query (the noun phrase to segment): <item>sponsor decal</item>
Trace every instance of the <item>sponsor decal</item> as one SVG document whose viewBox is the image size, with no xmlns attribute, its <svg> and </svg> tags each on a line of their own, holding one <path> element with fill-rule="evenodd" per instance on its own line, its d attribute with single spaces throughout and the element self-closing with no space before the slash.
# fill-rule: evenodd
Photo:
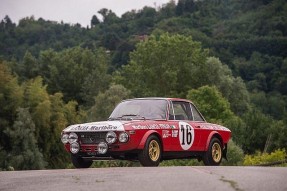
<svg viewBox="0 0 287 191">
<path fill-rule="evenodd" d="M 146 125 L 133 125 L 131 126 L 135 129 L 170 129 L 171 127 L 170 125 L 166 124 L 150 124 Z"/>
<path fill-rule="evenodd" d="M 179 122 L 179 139 L 180 145 L 184 151 L 190 149 L 193 144 L 194 140 L 195 133 L 194 132 L 194 128 L 189 124 L 185 122 Z"/>
<path fill-rule="evenodd" d="M 171 136 L 171 134 L 169 130 L 163 130 L 162 132 L 162 136 L 163 138 L 167 138 Z"/>
<path fill-rule="evenodd" d="M 172 130 L 172 137 L 178 137 L 178 134 L 179 130 Z"/>
<path fill-rule="evenodd" d="M 227 128 L 219 125 L 212 125 L 206 124 L 208 125 L 202 125 L 201 128 L 202 129 L 219 130 L 226 131 L 231 131 Z"/>
<path fill-rule="evenodd" d="M 177 127 L 174 125 L 169 126 L 173 129 L 175 129 Z"/>
<path fill-rule="evenodd" d="M 124 129 L 124 128 L 121 122 L 117 121 L 112 121 L 110 122 L 100 122 L 88 123 L 82 124 L 72 125 L 68 127 L 63 131 L 67 132 L 75 132 L 92 131 L 123 131 Z"/>
<path fill-rule="evenodd" d="M 71 127 L 70 131 L 88 131 L 107 130 L 107 131 L 112 130 L 117 130 L 117 126 L 111 126 L 113 125 L 105 126 L 99 126 L 93 125 L 94 126 L 84 125 L 83 126 L 80 125 L 78 126 Z"/>
</svg>

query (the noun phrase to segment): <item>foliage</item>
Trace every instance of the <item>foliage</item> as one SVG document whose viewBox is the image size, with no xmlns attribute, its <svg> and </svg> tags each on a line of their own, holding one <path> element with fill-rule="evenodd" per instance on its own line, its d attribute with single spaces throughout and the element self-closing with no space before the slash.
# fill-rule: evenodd
<svg viewBox="0 0 287 191">
<path fill-rule="evenodd" d="M 227 159 L 229 160 L 222 160 L 222 165 L 227 166 L 239 166 L 243 164 L 244 154 L 243 150 L 231 139 L 228 144 L 227 151 Z"/>
<path fill-rule="evenodd" d="M 41 71 L 39 75 L 43 76 L 47 84 L 48 84 L 49 92 L 56 93 L 54 92 L 61 91 L 64 95 L 66 100 L 70 100 L 74 99 L 83 104 L 89 104 L 93 103 L 93 96 L 99 92 L 107 87 L 109 83 L 109 76 L 107 73 L 108 68 L 107 57 L 105 51 L 101 49 L 94 51 L 88 49 L 84 49 L 79 47 L 73 47 L 75 48 L 67 49 L 58 53 L 54 51 L 50 50 L 41 52 L 40 56 L 39 61 L 41 65 Z"/>
<path fill-rule="evenodd" d="M 249 106 L 249 96 L 248 92 L 244 83 L 240 77 L 233 77 L 232 72 L 227 65 L 222 64 L 220 60 L 217 58 L 211 57 L 207 59 L 203 72 L 203 73 L 200 74 L 204 76 L 206 81 L 204 85 L 213 85 L 217 87 L 223 95 L 226 99 L 227 98 L 230 103 L 232 111 L 237 114 L 240 115 L 247 111 Z"/>
<path fill-rule="evenodd" d="M 90 109 L 89 114 L 89 120 L 92 121 L 103 120 L 107 120 L 107 119 L 117 104 L 124 99 L 127 99 L 130 95 L 130 91 L 121 85 L 111 85 L 111 86 L 108 90 L 103 93 L 100 92 L 95 99 L 95 105 Z"/>
<path fill-rule="evenodd" d="M 206 51 L 202 49 L 200 43 L 193 41 L 191 37 L 187 37 L 179 35 L 162 34 L 159 38 L 152 36 L 147 40 L 138 44 L 136 50 L 130 54 L 131 59 L 128 65 L 125 65 L 120 71 L 115 79 L 116 82 L 124 85 L 133 92 L 132 93 L 135 97 L 156 96 L 179 96 L 184 97 L 188 89 L 190 89 L 199 82 L 202 77 L 197 73 L 201 66 L 205 61 L 207 55 Z"/>
<path fill-rule="evenodd" d="M 262 153 L 258 152 L 256 154 L 252 155 L 246 155 L 244 158 L 244 162 L 243 164 L 247 166 L 252 165 L 259 165 L 266 164 L 274 162 L 281 162 L 286 160 L 287 156 L 285 149 L 278 149 L 273 152 L 269 153 L 271 154 L 266 153 Z"/>
<path fill-rule="evenodd" d="M 127 161 L 119 160 L 113 160 L 109 161 L 94 161 L 93 165 L 91 166 L 96 168 L 111 167 L 139 167 L 140 165 L 140 163 L 138 162 Z"/>
<path fill-rule="evenodd" d="M 176 159 L 172 160 L 167 160 L 160 163 L 160 166 L 202 166 L 203 164 L 203 162 L 200 162 L 196 160 L 192 159 Z"/>
<path fill-rule="evenodd" d="M 161 34 L 160 37 L 152 36 L 147 40 L 138 44 L 136 50 L 132 53 L 130 62 L 121 69 L 117 74 L 114 80 L 118 83 L 124 84 L 128 89 L 132 90 L 132 94 L 137 97 L 152 96 L 185 97 L 189 89 L 197 88 L 206 85 L 213 85 L 219 88 L 220 90 L 228 100 L 232 101 L 232 108 L 236 113 L 241 114 L 247 110 L 249 102 L 249 96 L 243 81 L 239 78 L 234 78 L 231 71 L 227 66 L 222 64 L 218 59 L 212 57 L 207 59 L 207 51 L 203 49 L 199 43 L 192 40 L 191 38 L 180 35 Z M 163 67 L 165 70 L 161 71 Z"/>
<path fill-rule="evenodd" d="M 39 150 L 37 145 L 37 141 L 34 134 L 35 129 L 35 125 L 32 120 L 32 118 L 27 109 L 20 108 L 18 111 L 17 117 L 14 123 L 12 128 L 6 129 L 4 132 L 9 138 L 10 143 L 13 143 L 11 150 L 4 160 L 7 160 L 9 165 L 18 170 L 41 169 L 43 169 L 46 165 L 42 154 Z"/>
<path fill-rule="evenodd" d="M 268 136 L 268 129 L 270 129 L 270 125 L 272 124 L 272 119 L 268 116 L 265 115 L 261 112 L 256 109 L 253 109 L 243 115 L 243 120 L 244 120 L 246 124 L 245 128 L 243 132 L 243 137 L 244 135 L 245 139 L 242 146 L 244 150 L 248 153 L 253 153 L 257 150 L 259 150 L 263 151 L 265 146 L 266 141 Z"/>
<path fill-rule="evenodd" d="M 6 153 L 7 155 L 8 148 L 10 149 L 12 145 L 9 144 L 9 138 L 4 132 L 8 127 L 12 126 L 16 118 L 17 113 L 17 109 L 20 107 L 23 102 L 23 90 L 18 84 L 17 78 L 12 75 L 10 69 L 7 65 L 7 63 L 3 62 L 0 61 L 0 116 L 0 153 L 1 157 L 0 158 L 0 164 L 1 164 L 0 168 L 5 167 L 3 168 L 7 168 L 7 163 L 5 159 Z"/>
<path fill-rule="evenodd" d="M 235 116 L 229 119 L 224 121 L 224 126 L 228 127 L 231 130 L 232 134 L 232 139 L 239 147 L 243 149 L 243 145 L 245 144 L 245 140 L 247 135 L 245 133 L 246 123 L 241 117 Z M 251 147 L 252 147 L 252 145 L 248 145 Z M 245 149 L 244 152 L 246 152 Z"/>
<path fill-rule="evenodd" d="M 69 124 L 80 122 L 85 116 L 85 112 L 81 110 L 76 110 L 77 102 L 71 101 L 66 104 L 63 100 L 63 96 L 60 92 L 53 95 L 49 95 L 41 77 L 37 77 L 19 85 L 17 78 L 14 77 L 5 63 L 1 63 L 0 66 L 3 70 L 1 70 L 0 75 L 1 80 L 0 85 L 0 103 L 3 104 L 0 115 L 1 129 L 0 155 L 4 157 L 0 158 L 1 168 L 7 169 L 9 165 L 16 169 L 41 169 L 45 167 L 52 168 L 64 168 L 66 165 L 67 156 L 60 142 L 59 136 L 62 129 Z"/>
<path fill-rule="evenodd" d="M 196 89 L 188 91 L 187 99 L 192 100 L 199 109 L 199 110 L 207 120 L 216 123 L 223 123 L 223 122 L 228 120 L 233 117 L 235 117 L 234 113 L 231 111 L 229 102 L 227 101 L 217 89 L 216 87 L 203 86 L 199 88 L 195 90 Z"/>
</svg>

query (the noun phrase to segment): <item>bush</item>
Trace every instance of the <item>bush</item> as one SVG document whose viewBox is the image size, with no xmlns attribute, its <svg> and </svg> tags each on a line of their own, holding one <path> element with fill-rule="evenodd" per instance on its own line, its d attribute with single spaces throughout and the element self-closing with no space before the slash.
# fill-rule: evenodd
<svg viewBox="0 0 287 191">
<path fill-rule="evenodd" d="M 228 144 L 227 151 L 227 159 L 229 160 L 222 160 L 222 165 L 225 166 L 239 166 L 243 164 L 244 154 L 243 150 L 232 140 L 230 140 Z"/>
<path fill-rule="evenodd" d="M 262 153 L 258 152 L 254 155 L 247 155 L 244 157 L 244 161 L 243 165 L 247 166 L 250 165 L 260 165 L 277 162 L 284 161 L 285 161 L 286 164 L 287 155 L 285 149 L 279 149 L 269 154 L 267 153 Z"/>
<path fill-rule="evenodd" d="M 160 163 L 160 166 L 202 166 L 203 164 L 202 162 L 198 162 L 198 160 L 194 159 L 176 159 L 172 160 L 166 160 Z"/>
</svg>

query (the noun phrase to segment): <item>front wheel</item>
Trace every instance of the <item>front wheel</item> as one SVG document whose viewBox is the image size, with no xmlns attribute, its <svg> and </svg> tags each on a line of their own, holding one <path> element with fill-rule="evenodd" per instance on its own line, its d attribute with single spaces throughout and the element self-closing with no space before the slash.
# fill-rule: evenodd
<svg viewBox="0 0 287 191">
<path fill-rule="evenodd" d="M 221 162 L 223 154 L 222 153 L 222 145 L 218 138 L 215 137 L 211 139 L 208 149 L 204 155 L 203 157 L 203 161 L 205 165 L 210 166 L 218 166 Z"/>
<path fill-rule="evenodd" d="M 76 155 L 71 154 L 73 155 L 71 155 L 72 162 L 75 168 L 88 168 L 92 165 L 93 161 L 91 160 L 84 160 L 83 158 Z"/>
<path fill-rule="evenodd" d="M 157 136 L 153 135 L 150 135 L 146 141 L 144 148 L 139 154 L 139 160 L 142 166 L 158 166 L 160 162 L 162 153 L 162 150 L 160 142 Z"/>
</svg>

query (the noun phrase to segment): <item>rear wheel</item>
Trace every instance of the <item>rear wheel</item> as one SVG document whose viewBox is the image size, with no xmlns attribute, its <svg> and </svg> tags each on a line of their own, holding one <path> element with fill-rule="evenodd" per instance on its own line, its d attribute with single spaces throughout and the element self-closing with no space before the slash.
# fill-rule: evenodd
<svg viewBox="0 0 287 191">
<path fill-rule="evenodd" d="M 157 136 L 153 135 L 149 136 L 145 144 L 144 148 L 139 154 L 139 160 L 142 166 L 158 166 L 160 162 L 162 153 L 162 150 L 160 142 Z"/>
<path fill-rule="evenodd" d="M 222 145 L 218 138 L 215 137 L 211 139 L 207 152 L 204 154 L 203 159 L 204 164 L 208 166 L 218 166 L 221 162 L 223 154 L 222 151 Z"/>
<path fill-rule="evenodd" d="M 76 155 L 71 154 L 73 155 L 71 155 L 72 162 L 75 168 L 88 168 L 92 165 L 93 161 L 91 160 L 84 160 L 83 158 Z"/>
</svg>

